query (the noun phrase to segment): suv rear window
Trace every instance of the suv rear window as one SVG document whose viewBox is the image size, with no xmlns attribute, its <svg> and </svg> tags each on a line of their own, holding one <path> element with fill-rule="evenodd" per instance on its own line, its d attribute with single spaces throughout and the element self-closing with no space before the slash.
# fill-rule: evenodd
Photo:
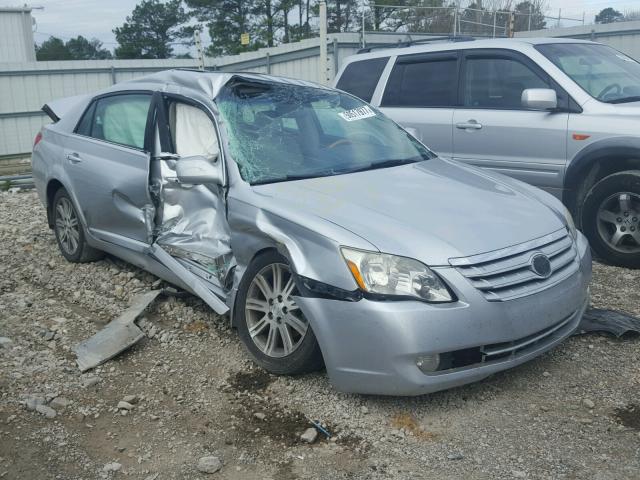
<svg viewBox="0 0 640 480">
<path fill-rule="evenodd" d="M 399 57 L 389 78 L 381 104 L 383 106 L 414 107 L 446 107 L 455 105 L 457 94 L 457 58 L 452 56 L 446 57 L 440 57 L 431 58 L 407 58 Z"/>
<path fill-rule="evenodd" d="M 367 102 L 370 102 L 381 74 L 388 61 L 389 57 L 381 57 L 372 59 L 353 62 L 346 67 L 337 83 L 336 88 L 343 90 L 354 95 Z"/>
</svg>

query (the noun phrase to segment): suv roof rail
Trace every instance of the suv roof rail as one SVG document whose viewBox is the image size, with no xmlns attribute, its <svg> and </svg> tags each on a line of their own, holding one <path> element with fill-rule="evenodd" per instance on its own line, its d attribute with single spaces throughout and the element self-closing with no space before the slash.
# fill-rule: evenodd
<svg viewBox="0 0 640 480">
<path fill-rule="evenodd" d="M 396 45 L 390 44 L 376 45 L 359 49 L 356 54 L 364 53 L 368 53 L 376 49 L 397 48 L 402 48 L 420 44 L 424 44 L 434 42 L 463 42 L 476 40 L 476 37 L 459 35 L 455 36 L 451 35 L 441 35 L 428 38 L 422 38 L 414 40 L 402 41 L 398 41 Z"/>
</svg>

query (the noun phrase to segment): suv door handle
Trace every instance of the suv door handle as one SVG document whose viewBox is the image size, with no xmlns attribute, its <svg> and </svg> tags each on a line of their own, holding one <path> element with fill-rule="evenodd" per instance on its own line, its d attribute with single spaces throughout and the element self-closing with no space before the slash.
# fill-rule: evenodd
<svg viewBox="0 0 640 480">
<path fill-rule="evenodd" d="M 71 153 L 66 155 L 67 160 L 68 160 L 72 163 L 78 163 L 82 161 L 82 160 L 79 154 L 77 153 Z"/>
<path fill-rule="evenodd" d="M 467 122 L 457 123 L 456 126 L 458 129 L 473 130 L 478 130 L 482 128 L 482 124 L 478 123 L 476 120 L 472 119 Z"/>
</svg>

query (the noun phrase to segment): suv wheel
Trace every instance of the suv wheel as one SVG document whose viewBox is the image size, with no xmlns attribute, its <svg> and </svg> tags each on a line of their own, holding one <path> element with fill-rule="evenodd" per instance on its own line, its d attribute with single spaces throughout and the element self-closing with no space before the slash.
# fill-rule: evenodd
<svg viewBox="0 0 640 480">
<path fill-rule="evenodd" d="M 76 210 L 70 197 L 66 191 L 61 188 L 55 194 L 52 207 L 54 230 L 57 242 L 60 250 L 62 254 L 68 261 L 76 263 L 83 263 L 97 260 L 103 257 L 104 253 L 99 250 L 93 248 L 87 244 L 83 228 Z"/>
<path fill-rule="evenodd" d="M 582 216 L 582 227 L 595 253 L 604 260 L 612 264 L 627 267 L 640 268 L 640 171 L 624 171 L 607 176 L 592 187 L 585 198 Z"/>
<path fill-rule="evenodd" d="M 322 367 L 323 362 L 319 346 L 309 323 L 293 298 L 297 291 L 292 273 L 285 258 L 276 252 L 270 251 L 258 256 L 248 268 L 239 286 L 235 314 L 239 336 L 250 354 L 259 365 L 271 373 L 285 375 L 304 373 L 316 370 Z"/>
</svg>

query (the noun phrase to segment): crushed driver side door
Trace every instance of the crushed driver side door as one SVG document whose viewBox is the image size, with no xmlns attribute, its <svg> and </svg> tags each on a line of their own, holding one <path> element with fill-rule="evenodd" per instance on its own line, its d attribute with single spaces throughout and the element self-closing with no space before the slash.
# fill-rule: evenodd
<svg viewBox="0 0 640 480">
<path fill-rule="evenodd" d="M 204 157 L 220 170 L 220 178 L 225 179 L 224 164 L 218 134 L 213 115 L 202 105 L 189 98 L 171 94 L 156 92 L 154 96 L 155 120 L 153 153 L 150 170 L 150 191 L 156 208 L 151 253 L 161 263 L 176 275 L 219 314 L 226 313 L 229 308 L 224 302 L 231 286 L 232 272 L 235 265 L 230 246 L 230 233 L 226 215 L 224 181 L 219 185 L 210 184 L 200 185 L 185 184 L 178 181 L 176 168 L 181 159 L 196 156 Z"/>
</svg>

